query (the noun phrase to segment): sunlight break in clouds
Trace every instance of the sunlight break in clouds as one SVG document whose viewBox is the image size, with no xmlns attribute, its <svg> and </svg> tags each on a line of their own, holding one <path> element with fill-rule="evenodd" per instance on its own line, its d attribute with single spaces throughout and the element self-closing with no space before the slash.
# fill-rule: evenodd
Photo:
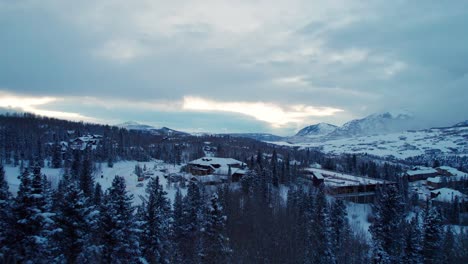
<svg viewBox="0 0 468 264">
<path fill-rule="evenodd" d="M 10 108 L 15 110 L 19 109 L 25 112 L 33 113 L 38 115 L 45 116 L 60 118 L 75 120 L 92 121 L 97 121 L 93 118 L 84 116 L 77 113 L 57 111 L 47 110 L 38 108 L 39 106 L 43 106 L 60 100 L 59 98 L 51 97 L 28 97 L 13 95 L 6 93 L 0 93 L 0 107 L 6 108 Z"/>
<path fill-rule="evenodd" d="M 317 107 L 301 105 L 296 105 L 285 108 L 272 103 L 256 102 L 219 102 L 198 97 L 186 96 L 183 101 L 183 109 L 186 110 L 209 111 L 217 111 L 238 113 L 253 117 L 258 120 L 266 122 L 270 124 L 274 127 L 281 127 L 288 124 L 293 123 L 301 124 L 306 123 L 308 117 L 327 116 L 335 115 L 335 113 L 343 111 L 342 109 L 327 107 Z"/>
</svg>

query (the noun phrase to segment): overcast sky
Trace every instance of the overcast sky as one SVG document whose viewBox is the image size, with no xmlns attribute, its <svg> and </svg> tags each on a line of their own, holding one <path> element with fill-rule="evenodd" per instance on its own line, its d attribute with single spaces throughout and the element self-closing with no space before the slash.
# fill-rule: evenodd
<svg viewBox="0 0 468 264">
<path fill-rule="evenodd" d="M 0 107 L 11 107 L 55 117 L 112 124 L 131 120 L 156 126 L 164 126 L 189 131 L 232 132 L 270 132 L 283 135 L 292 134 L 304 126 L 319 122 L 328 122 L 336 125 L 377 112 L 402 109 L 412 112 L 418 119 L 432 126 L 453 124 L 468 118 L 468 3 L 464 1 L 383 1 L 248 0 L 166 1 L 146 0 L 86 0 L 74 1 L 52 0 L 0 0 Z"/>
</svg>

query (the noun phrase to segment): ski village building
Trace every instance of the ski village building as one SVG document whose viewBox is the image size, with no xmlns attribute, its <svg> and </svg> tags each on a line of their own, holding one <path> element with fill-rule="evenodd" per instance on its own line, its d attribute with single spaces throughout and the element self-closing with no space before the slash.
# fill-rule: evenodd
<svg viewBox="0 0 468 264">
<path fill-rule="evenodd" d="M 410 170 L 406 171 L 404 175 L 410 183 L 411 182 L 425 180 L 434 184 L 434 188 L 440 187 L 436 184 L 443 181 L 443 178 L 447 178 L 444 180 L 461 181 L 463 177 L 468 177 L 468 174 L 458 170 L 452 167 L 446 166 L 441 166 L 436 168 L 424 167 L 415 167 Z"/>
<path fill-rule="evenodd" d="M 372 178 L 356 176 L 317 168 L 306 168 L 303 172 L 303 177 L 306 179 L 311 181 L 316 186 L 324 185 L 328 193 L 339 199 L 344 199 L 356 202 L 369 202 L 374 199 L 377 186 L 390 185 L 396 184 L 393 182 Z"/>
<path fill-rule="evenodd" d="M 446 208 L 450 207 L 453 203 L 457 202 L 459 206 L 459 210 L 463 213 L 468 212 L 468 196 L 456 190 L 448 188 L 439 188 L 441 189 L 437 189 L 430 192 L 431 200 L 432 200 L 434 204 L 445 207 Z"/>
<path fill-rule="evenodd" d="M 206 184 L 215 184 L 225 182 L 235 182 L 239 181 L 242 176 L 246 173 L 244 169 L 246 166 L 246 164 L 240 161 L 230 158 L 208 157 L 204 157 L 199 159 L 192 161 L 188 163 L 188 171 L 193 175 L 192 179 Z"/>
</svg>

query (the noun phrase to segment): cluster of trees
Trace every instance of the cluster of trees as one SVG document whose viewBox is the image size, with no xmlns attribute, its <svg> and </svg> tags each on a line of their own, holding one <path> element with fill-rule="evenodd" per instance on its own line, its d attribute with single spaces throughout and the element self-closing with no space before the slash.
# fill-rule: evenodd
<svg viewBox="0 0 468 264">
<path fill-rule="evenodd" d="M 0 171 L 0 262 L 29 261 L 40 263 L 66 262 L 138 263 L 362 263 L 465 263 L 467 258 L 468 236 L 443 227 L 447 220 L 456 222 L 459 215 L 457 209 L 440 211 L 428 205 L 425 211 L 417 213 L 417 204 L 408 192 L 408 183 L 397 175 L 404 170 L 400 165 L 375 159 L 365 155 L 328 156 L 311 149 L 294 149 L 275 146 L 249 139 L 224 135 L 169 137 L 99 125 L 86 124 L 26 115 L 0 116 L 0 161 L 20 167 L 20 186 L 18 194 L 14 197 L 9 193 L 2 168 Z M 157 178 L 151 180 L 147 185 L 147 193 L 141 205 L 134 206 L 133 197 L 125 189 L 125 179 L 116 176 L 111 187 L 104 192 L 99 184 L 95 184 L 93 177 L 96 162 L 107 162 L 108 166 L 121 159 L 137 160 L 160 159 L 168 163 L 178 164 L 204 156 L 203 149 L 208 141 L 219 157 L 231 157 L 248 163 L 249 171 L 241 180 L 240 188 L 232 188 L 228 185 L 218 188 L 201 187 L 190 182 L 185 196 L 178 190 L 172 205 Z M 369 239 L 364 232 L 349 226 L 344 203 L 327 198 L 323 189 L 318 189 L 300 180 L 301 168 L 317 163 L 328 169 L 396 181 L 396 186 L 382 190 L 375 204 Z M 88 133 L 103 135 L 96 148 L 72 149 L 63 147 L 61 143 Z M 45 166 L 63 168 L 64 174 L 57 189 L 53 190 L 40 169 Z M 141 175 L 144 169 L 136 165 L 134 173 Z"/>
<path fill-rule="evenodd" d="M 39 166 L 27 168 L 19 177 L 21 182 L 16 197 L 10 195 L 4 175 L 3 167 L 0 168 L 0 263 L 194 263 L 227 263 L 231 255 L 231 251 L 225 228 L 226 218 L 216 193 L 207 198 L 194 183 L 190 183 L 186 197 L 177 192 L 173 209 L 158 178 L 151 179 L 147 186 L 145 200 L 138 206 L 133 206 L 133 196 L 127 192 L 124 178 L 116 176 L 109 188 L 103 193 L 100 184 L 95 185 L 92 193 L 85 192 L 81 179 L 70 176 L 64 176 L 56 190 L 51 189 Z"/>
<path fill-rule="evenodd" d="M 401 196 L 396 187 L 390 185 L 381 190 L 373 208 L 374 214 L 373 221 L 369 229 L 373 239 L 371 245 L 372 262 L 377 263 L 465 263 L 468 258 L 467 245 L 468 247 L 468 238 L 466 233 L 455 233 L 450 226 L 443 227 L 445 220 L 440 213 L 438 208 L 428 203 L 421 215 L 417 214 L 410 214 L 409 218 L 405 212 L 405 205 Z"/>
</svg>

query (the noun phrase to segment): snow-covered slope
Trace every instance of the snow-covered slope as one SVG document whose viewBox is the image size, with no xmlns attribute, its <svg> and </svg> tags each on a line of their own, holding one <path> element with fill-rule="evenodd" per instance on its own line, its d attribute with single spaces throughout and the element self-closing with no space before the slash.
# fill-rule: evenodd
<svg viewBox="0 0 468 264">
<path fill-rule="evenodd" d="M 333 132 L 337 129 L 337 126 L 331 124 L 325 123 L 321 123 L 309 126 L 308 126 L 300 130 L 295 136 L 304 137 L 318 137 L 327 135 Z"/>
<path fill-rule="evenodd" d="M 344 124 L 342 127 L 338 128 L 329 135 L 331 137 L 343 137 L 358 136 L 378 134 L 382 134 L 405 131 L 409 129 L 414 129 L 416 128 L 413 123 L 414 119 L 412 114 L 404 111 L 400 111 L 396 112 L 387 112 L 375 114 L 370 115 L 364 118 L 360 119 L 353 120 Z"/>
<path fill-rule="evenodd" d="M 285 142 L 271 142 L 271 143 L 284 145 L 316 148 L 326 153 L 340 154 L 343 153 L 366 153 L 378 156 L 386 157 L 391 156 L 401 159 L 422 155 L 436 155 L 440 154 L 445 155 L 468 156 L 468 126 L 463 127 L 433 128 L 430 129 L 384 134 L 331 139 L 318 141 L 300 142 L 291 141 Z"/>
<path fill-rule="evenodd" d="M 146 167 L 148 172 L 152 173 L 152 177 L 158 177 L 165 190 L 168 194 L 169 199 L 173 200 L 176 192 L 176 188 L 167 183 L 167 179 L 162 175 L 170 173 L 179 173 L 181 166 L 179 165 L 167 164 L 158 160 L 154 160 L 148 162 L 126 161 L 115 162 L 113 167 L 109 168 L 105 163 L 96 163 L 97 170 L 94 173 L 95 181 L 101 185 L 104 191 L 105 190 L 110 187 L 115 176 L 118 175 L 124 177 L 127 185 L 127 190 L 134 195 L 133 203 L 137 204 L 141 203 L 140 195 L 146 196 L 145 190 L 149 179 L 139 182 L 134 171 L 136 165 L 140 165 L 141 168 Z M 6 180 L 9 185 L 9 191 L 15 195 L 17 194 L 20 182 L 18 178 L 19 173 L 19 167 L 15 167 L 8 165 L 4 166 Z M 41 173 L 47 176 L 47 178 L 51 183 L 53 188 L 56 188 L 60 179 L 63 174 L 63 169 L 46 168 L 42 168 Z M 185 193 L 184 189 L 180 190 Z M 138 186 L 140 182 L 142 185 Z"/>
</svg>

